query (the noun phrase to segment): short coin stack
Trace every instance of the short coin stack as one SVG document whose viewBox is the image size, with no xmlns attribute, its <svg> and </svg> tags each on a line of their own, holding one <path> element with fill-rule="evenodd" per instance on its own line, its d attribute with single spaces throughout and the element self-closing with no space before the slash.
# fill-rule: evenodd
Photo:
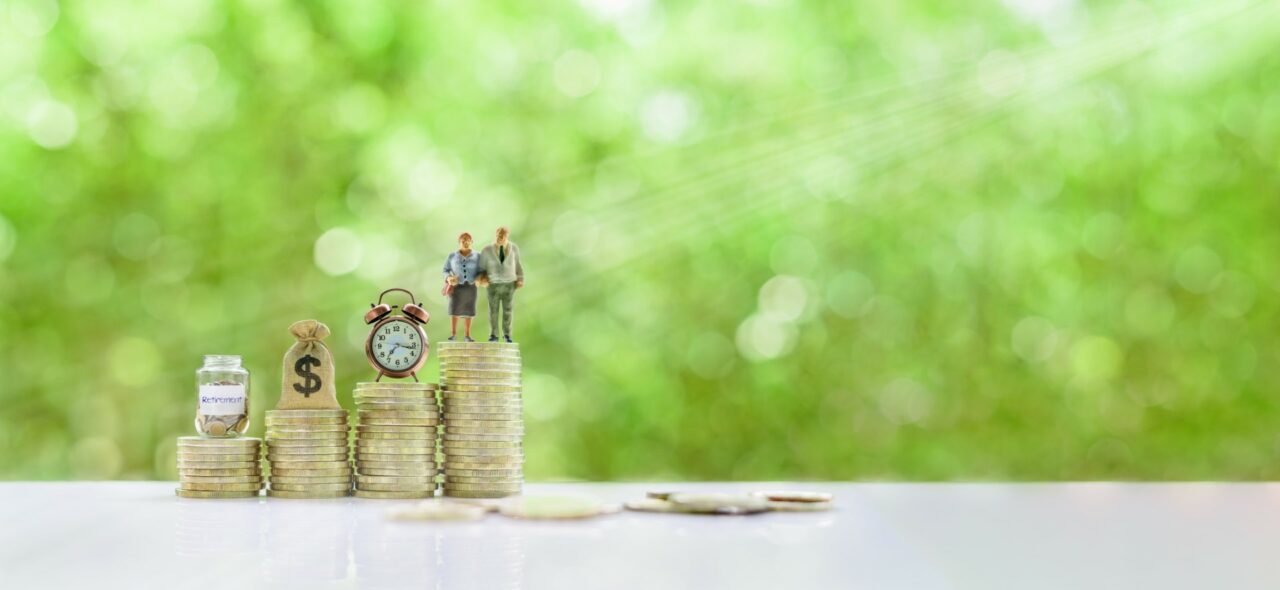
<svg viewBox="0 0 1280 590">
<path fill-rule="evenodd" d="M 266 414 L 267 457 L 270 465 L 270 487 L 267 492 L 268 496 L 286 498 L 331 498 L 344 497 L 350 495 L 352 472 L 349 455 L 348 411 L 344 409 L 294 409 L 290 410 L 269 410 Z"/>
<path fill-rule="evenodd" d="M 178 438 L 177 463 L 179 475 L 179 486 L 176 490 L 177 496 L 185 498 L 242 498 L 258 496 L 263 487 L 260 463 L 261 439 L 240 437 L 224 438 L 209 438 L 194 436 L 187 436 Z"/>
<path fill-rule="evenodd" d="M 502 497 L 520 493 L 523 481 L 522 462 L 523 424 L 521 398 L 521 360 L 518 345 L 513 343 L 476 343 L 444 342 L 439 345 L 444 432 L 442 445 L 445 476 L 443 487 L 445 496 L 476 498 Z"/>
<path fill-rule="evenodd" d="M 436 401 L 436 386 L 432 383 L 404 382 L 366 382 L 357 384 L 353 395 L 356 402 L 358 421 L 355 449 L 357 475 L 355 496 L 363 498 L 402 499 L 434 497 L 436 488 L 436 438 L 440 415 Z"/>
</svg>

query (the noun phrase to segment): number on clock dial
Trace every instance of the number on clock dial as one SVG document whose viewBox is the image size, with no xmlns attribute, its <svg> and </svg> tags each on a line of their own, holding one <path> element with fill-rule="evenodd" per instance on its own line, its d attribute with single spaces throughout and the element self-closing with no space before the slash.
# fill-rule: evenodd
<svg viewBox="0 0 1280 590">
<path fill-rule="evenodd" d="M 379 365 L 390 370 L 405 370 L 414 365 L 422 354 L 422 342 L 416 330 L 403 327 L 399 322 L 392 322 L 379 327 L 375 333 L 374 356 Z"/>
</svg>

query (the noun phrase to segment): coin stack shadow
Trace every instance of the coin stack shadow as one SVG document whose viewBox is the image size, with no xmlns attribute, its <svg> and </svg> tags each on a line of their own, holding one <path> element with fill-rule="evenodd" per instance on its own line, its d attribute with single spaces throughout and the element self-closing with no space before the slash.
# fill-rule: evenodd
<svg viewBox="0 0 1280 590">
<path fill-rule="evenodd" d="M 296 409 L 292 410 L 269 410 L 266 414 L 267 457 L 270 468 L 270 485 L 266 495 L 273 497 L 305 499 L 336 498 L 349 496 L 351 488 L 352 470 L 349 454 L 349 412 L 344 409 Z"/>
<path fill-rule="evenodd" d="M 353 394 L 356 404 L 358 421 L 355 445 L 356 471 L 356 498 L 407 499 L 434 497 L 436 488 L 436 438 L 440 415 L 436 399 L 436 385 L 432 383 L 404 382 L 358 382 Z"/>
<path fill-rule="evenodd" d="M 442 443 L 444 459 L 444 496 L 482 498 L 502 497 L 520 493 L 523 481 L 523 427 L 521 393 L 521 359 L 518 345 L 513 343 L 479 343 L 446 342 L 439 344 L 444 433 Z"/>
<path fill-rule="evenodd" d="M 178 438 L 177 463 L 179 475 L 179 486 L 175 491 L 177 496 L 185 498 L 241 498 L 258 496 L 263 488 L 262 473 L 260 463 L 261 439 L 244 437 L 218 438 L 208 438 L 196 436 L 186 436 Z"/>
</svg>

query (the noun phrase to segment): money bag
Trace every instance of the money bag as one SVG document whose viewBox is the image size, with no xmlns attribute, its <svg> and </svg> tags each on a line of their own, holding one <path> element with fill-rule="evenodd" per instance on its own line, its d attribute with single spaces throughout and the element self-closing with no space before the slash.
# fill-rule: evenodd
<svg viewBox="0 0 1280 590">
<path fill-rule="evenodd" d="M 315 320 L 302 320 L 291 325 L 288 330 L 297 340 L 286 353 L 283 360 L 283 374 L 281 394 L 276 409 L 340 409 L 335 393 L 333 358 L 322 340 L 331 333 L 325 324 Z"/>
</svg>

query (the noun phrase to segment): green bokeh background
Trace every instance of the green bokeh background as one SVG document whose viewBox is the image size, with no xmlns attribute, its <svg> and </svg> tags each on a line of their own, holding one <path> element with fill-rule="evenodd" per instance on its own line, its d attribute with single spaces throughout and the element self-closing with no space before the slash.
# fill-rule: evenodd
<svg viewBox="0 0 1280 590">
<path fill-rule="evenodd" d="M 341 400 L 373 373 L 364 358 L 362 313 L 384 287 L 410 287 L 434 316 L 427 330 L 433 342 L 448 336 L 438 270 L 461 230 L 487 244 L 496 225 L 509 224 L 525 258 L 528 285 L 517 294 L 517 335 L 525 355 L 527 479 L 1010 479 L 1271 479 L 1280 475 L 1276 398 L 1280 272 L 1280 6 L 1273 2 L 888 2 L 582 0 L 578 2 L 288 2 L 273 0 L 155 2 L 0 0 L 0 454 L 3 479 L 173 479 L 175 437 L 193 433 L 195 375 L 203 353 L 241 353 L 254 378 L 252 435 L 262 435 L 262 412 L 275 405 L 290 322 L 313 317 L 330 324 Z"/>
</svg>

